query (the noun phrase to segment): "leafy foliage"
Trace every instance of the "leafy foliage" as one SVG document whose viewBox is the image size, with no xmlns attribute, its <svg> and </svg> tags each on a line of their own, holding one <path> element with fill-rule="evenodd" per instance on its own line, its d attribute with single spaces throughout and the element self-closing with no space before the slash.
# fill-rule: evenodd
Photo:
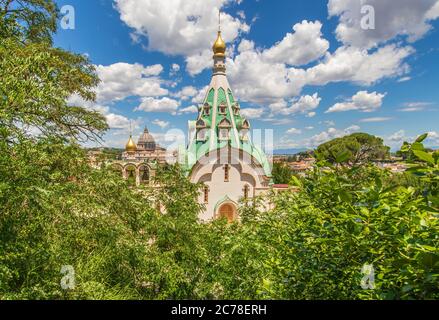
<svg viewBox="0 0 439 320">
<path fill-rule="evenodd" d="M 332 163 L 355 165 L 373 160 L 384 159 L 390 155 L 388 147 L 384 146 L 382 139 L 365 133 L 355 133 L 348 136 L 334 139 L 319 146 L 316 151 L 316 158 L 320 160 L 324 160 Z"/>
<path fill-rule="evenodd" d="M 155 187 L 133 188 L 110 168 L 95 169 L 88 165 L 86 154 L 76 141 L 81 138 L 98 139 L 107 125 L 100 115 L 82 108 L 66 106 L 65 101 L 72 93 L 93 101 L 93 87 L 97 82 L 93 69 L 84 58 L 51 47 L 46 40 L 35 41 L 50 36 L 53 1 L 28 0 L 19 2 L 33 10 L 20 12 L 28 23 L 21 24 L 20 19 L 9 10 L 12 1 L 0 1 L 1 36 L 0 41 L 0 226 L 0 299 L 331 299 L 439 299 L 439 230 L 437 208 L 438 176 L 438 153 L 430 154 L 422 147 L 422 136 L 404 151 L 413 154 L 413 176 L 404 183 L 374 166 L 318 167 L 306 178 L 292 177 L 293 184 L 301 191 L 274 193 L 269 197 L 274 209 L 264 211 L 264 199 L 243 203 L 240 210 L 241 221 L 229 224 L 222 220 L 201 224 L 197 217 L 202 208 L 197 202 L 200 186 L 191 184 L 176 165 L 159 168 Z M 358 163 L 385 151 L 378 140 L 363 135 L 321 148 L 321 154 L 333 162 Z M 376 273 L 375 290 L 360 289 L 363 264 L 373 264 Z M 60 269 L 69 264 L 75 269 L 75 288 L 62 289 Z M 29 128 L 38 128 L 39 134 L 29 134 Z M 337 150 L 349 150 L 348 158 Z"/>
<path fill-rule="evenodd" d="M 275 184 L 288 184 L 290 181 L 293 174 L 293 172 L 288 166 L 288 165 L 280 163 L 276 163 L 273 165 L 272 174 L 273 180 Z"/>
</svg>

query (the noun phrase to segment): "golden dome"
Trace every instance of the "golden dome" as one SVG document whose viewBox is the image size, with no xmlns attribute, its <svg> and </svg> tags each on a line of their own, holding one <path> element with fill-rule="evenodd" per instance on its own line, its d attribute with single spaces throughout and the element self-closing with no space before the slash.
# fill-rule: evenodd
<svg viewBox="0 0 439 320">
<path fill-rule="evenodd" d="M 226 44 L 222 38 L 221 35 L 221 31 L 218 31 L 218 36 L 213 46 L 213 51 L 215 56 L 220 56 L 224 57 L 225 56 L 226 48 Z"/>
<path fill-rule="evenodd" d="M 137 148 L 136 144 L 132 138 L 131 134 L 130 137 L 126 145 L 126 151 L 129 152 L 134 152 L 138 149 Z"/>
</svg>

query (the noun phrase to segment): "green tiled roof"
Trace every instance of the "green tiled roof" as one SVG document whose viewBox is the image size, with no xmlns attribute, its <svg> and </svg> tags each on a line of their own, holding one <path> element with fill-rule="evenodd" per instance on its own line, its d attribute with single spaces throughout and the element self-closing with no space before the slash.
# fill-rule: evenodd
<svg viewBox="0 0 439 320">
<path fill-rule="evenodd" d="M 230 89 L 221 87 L 215 88 L 211 86 L 202 105 L 199 109 L 199 113 L 198 120 L 202 119 L 206 125 L 207 132 L 205 140 L 201 141 L 197 141 L 196 135 L 182 155 L 185 159 L 187 172 L 189 173 L 198 160 L 210 152 L 216 150 L 226 147 L 229 145 L 233 148 L 239 149 L 253 156 L 254 158 L 262 167 L 266 176 L 271 178 L 271 167 L 265 154 L 261 149 L 254 146 L 250 140 L 241 141 L 239 131 L 246 120 L 239 114 L 234 114 L 233 106 L 236 102 Z M 218 126 L 223 119 L 227 119 L 230 123 L 231 127 L 228 140 L 220 140 L 218 136 Z M 219 114 L 219 107 L 222 103 L 227 106 L 225 114 Z M 189 121 L 190 130 L 196 130 L 196 121 Z M 209 104 L 209 112 L 206 116 L 204 108 L 205 104 Z M 213 124 L 214 117 L 216 122 Z"/>
</svg>

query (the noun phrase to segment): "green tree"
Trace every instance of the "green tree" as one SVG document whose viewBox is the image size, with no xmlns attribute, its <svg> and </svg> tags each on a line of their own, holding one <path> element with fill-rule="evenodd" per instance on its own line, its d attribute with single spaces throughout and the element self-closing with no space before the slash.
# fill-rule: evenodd
<svg viewBox="0 0 439 320">
<path fill-rule="evenodd" d="M 0 0 L 0 38 L 14 38 L 26 43 L 31 42 L 39 43 L 43 42 L 52 43 L 52 35 L 56 30 L 56 26 L 58 15 L 58 10 L 56 4 L 51 0 Z"/>
<path fill-rule="evenodd" d="M 289 167 L 287 164 L 280 163 L 276 163 L 273 165 L 272 174 L 273 180 L 275 184 L 288 184 L 290 181 L 293 174 L 293 172 Z"/>
<path fill-rule="evenodd" d="M 327 161 L 331 163 L 345 164 L 354 166 L 360 163 L 365 163 L 372 160 L 376 160 L 388 158 L 390 155 L 390 148 L 384 145 L 382 139 L 365 133 L 355 133 L 350 135 L 334 139 L 319 146 L 315 151 L 317 159 Z"/>
</svg>

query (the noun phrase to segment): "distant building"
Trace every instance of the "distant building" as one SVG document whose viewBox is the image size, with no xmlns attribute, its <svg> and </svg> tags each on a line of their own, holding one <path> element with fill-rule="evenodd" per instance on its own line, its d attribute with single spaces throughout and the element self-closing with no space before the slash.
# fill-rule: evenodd
<svg viewBox="0 0 439 320">
<path fill-rule="evenodd" d="M 316 160 L 313 158 L 305 158 L 300 161 L 292 162 L 288 164 L 293 172 L 298 175 L 303 176 L 305 176 L 308 172 L 313 170 L 314 166 Z"/>
<path fill-rule="evenodd" d="M 131 135 L 126 145 L 125 150 L 122 154 L 121 160 L 115 161 L 112 163 L 115 170 L 120 171 L 123 177 L 136 185 L 145 184 L 150 184 L 151 178 L 155 176 L 156 166 L 162 164 L 166 163 L 166 159 L 167 153 L 166 149 L 157 144 L 147 128 L 145 127 L 144 131 L 139 138 L 137 144 L 134 141 Z"/>
</svg>

